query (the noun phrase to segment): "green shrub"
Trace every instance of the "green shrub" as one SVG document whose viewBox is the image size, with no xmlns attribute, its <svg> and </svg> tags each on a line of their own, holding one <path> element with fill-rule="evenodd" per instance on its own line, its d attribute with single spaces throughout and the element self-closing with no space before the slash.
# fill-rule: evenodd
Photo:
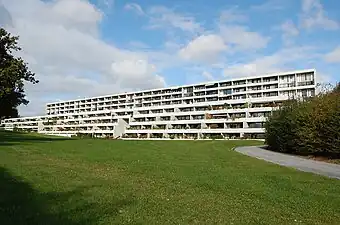
<svg viewBox="0 0 340 225">
<path fill-rule="evenodd" d="M 326 155 L 340 157 L 340 97 L 339 84 L 333 91 L 317 95 L 317 96 L 303 101 L 291 100 L 284 104 L 268 118 L 265 124 L 266 133 L 265 136 L 266 144 L 273 150 L 281 152 L 299 154 L 303 154 Z"/>
<path fill-rule="evenodd" d="M 220 134 L 209 134 L 208 137 L 209 138 L 214 140 L 217 139 L 224 139 L 224 137 Z"/>
<path fill-rule="evenodd" d="M 76 133 L 76 137 L 84 139 L 91 139 L 95 137 L 91 134 L 87 133 L 78 133 L 80 132 Z"/>
</svg>

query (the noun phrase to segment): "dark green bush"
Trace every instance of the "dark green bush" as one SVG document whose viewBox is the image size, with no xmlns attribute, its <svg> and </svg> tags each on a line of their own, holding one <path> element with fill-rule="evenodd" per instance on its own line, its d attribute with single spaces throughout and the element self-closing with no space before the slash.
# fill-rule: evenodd
<svg viewBox="0 0 340 225">
<path fill-rule="evenodd" d="M 76 137 L 84 139 L 91 139 L 95 137 L 91 134 L 87 133 L 76 133 Z"/>
<path fill-rule="evenodd" d="M 303 101 L 291 100 L 285 103 L 280 109 L 276 111 L 270 116 L 265 124 L 266 133 L 265 136 L 266 143 L 270 149 L 281 152 L 297 154 L 303 154 L 324 155 L 340 157 L 340 97 L 339 84 L 333 91 L 317 95 L 317 96 Z"/>
<path fill-rule="evenodd" d="M 224 139 L 224 137 L 220 134 L 207 134 L 207 138 L 215 140 L 216 139 Z"/>
</svg>

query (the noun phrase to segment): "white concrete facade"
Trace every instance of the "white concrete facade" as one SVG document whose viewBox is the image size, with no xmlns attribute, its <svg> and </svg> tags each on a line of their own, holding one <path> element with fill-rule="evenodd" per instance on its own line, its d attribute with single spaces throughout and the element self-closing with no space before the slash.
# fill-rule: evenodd
<svg viewBox="0 0 340 225">
<path fill-rule="evenodd" d="M 99 137 L 146 138 L 172 139 L 237 138 L 262 138 L 264 131 L 263 125 L 267 116 L 283 102 L 291 98 L 311 97 L 315 95 L 315 79 L 316 73 L 314 69 L 287 72 L 219 81 L 213 81 L 204 83 L 125 93 L 57 102 L 47 104 L 45 116 L 4 119 L 2 123 L 6 130 L 16 129 L 34 131 L 45 134 L 70 136 L 81 133 Z"/>
</svg>

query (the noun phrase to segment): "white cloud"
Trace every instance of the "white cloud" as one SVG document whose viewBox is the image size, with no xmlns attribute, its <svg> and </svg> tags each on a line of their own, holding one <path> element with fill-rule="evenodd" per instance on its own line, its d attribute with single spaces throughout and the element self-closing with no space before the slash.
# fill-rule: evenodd
<svg viewBox="0 0 340 225">
<path fill-rule="evenodd" d="M 115 1 L 113 0 L 98 0 L 99 5 L 103 6 L 104 8 L 109 10 L 113 8 L 112 7 L 114 6 Z"/>
<path fill-rule="evenodd" d="M 26 19 L 30 22 L 33 21 L 37 23 L 44 23 L 41 19 L 46 21 L 50 25 L 61 26 L 67 29 L 75 29 L 83 32 L 95 34 L 97 30 L 97 25 L 101 20 L 103 15 L 101 11 L 86 1 L 80 0 L 59 0 L 54 2 L 44 3 L 40 1 L 34 0 L 28 0 L 23 3 L 21 2 L 22 6 L 16 8 L 20 8 L 24 6 L 28 7 L 26 12 L 19 11 L 21 17 Z M 32 13 L 39 13 L 42 15 L 36 15 L 32 17 Z M 34 5 L 31 6 L 27 3 L 31 3 Z M 10 7 L 14 10 L 14 6 Z M 15 2 L 19 0 L 14 0 L 13 2 Z"/>
<path fill-rule="evenodd" d="M 76 26 L 83 23 L 88 25 L 91 24 L 96 23 L 101 20 L 102 16 L 101 12 L 93 5 L 89 4 L 87 1 L 77 0 L 60 0 L 55 2 L 48 6 L 47 7 L 51 6 L 52 14 L 49 14 L 55 16 L 56 20 L 60 21 L 60 18 L 65 23 L 71 20 Z"/>
<path fill-rule="evenodd" d="M 283 4 L 286 1 L 278 0 L 268 0 L 262 4 L 252 6 L 251 8 L 252 10 L 261 11 L 268 11 L 281 10 L 285 8 Z"/>
<path fill-rule="evenodd" d="M 203 29 L 200 24 L 196 22 L 194 17 L 174 12 L 173 10 L 163 6 L 152 6 L 148 11 L 148 13 L 150 17 L 150 23 L 149 28 L 167 28 L 171 27 L 179 29 L 183 31 L 192 32 L 201 32 Z"/>
<path fill-rule="evenodd" d="M 221 63 L 221 57 L 226 57 L 226 53 L 230 54 L 237 52 L 241 52 L 260 49 L 266 47 L 270 39 L 257 32 L 251 31 L 245 26 L 235 24 L 235 22 L 243 22 L 247 20 L 247 17 L 239 12 L 236 7 L 231 9 L 222 11 L 218 23 L 218 28 L 220 29 L 210 33 L 200 35 L 196 37 L 184 47 L 179 50 L 179 55 L 182 59 L 193 62 L 194 61 L 207 63 L 216 65 Z"/>
<path fill-rule="evenodd" d="M 291 20 L 288 20 L 284 22 L 281 26 L 282 31 L 287 35 L 290 36 L 295 36 L 299 34 L 299 32 L 295 25 L 294 24 Z"/>
<path fill-rule="evenodd" d="M 237 64 L 230 66 L 226 66 L 223 72 L 225 76 L 230 78 L 247 76 L 260 75 L 262 74 L 275 72 L 280 71 L 280 69 L 275 67 L 275 65 L 272 65 L 271 59 L 265 57 L 264 59 L 258 60 L 243 64 Z"/>
<path fill-rule="evenodd" d="M 220 23 L 225 23 L 240 22 L 244 22 L 248 20 L 247 16 L 244 15 L 238 12 L 237 11 L 235 8 L 231 8 L 233 9 L 224 10 L 221 12 L 220 17 Z"/>
<path fill-rule="evenodd" d="M 127 10 L 129 10 L 133 11 L 139 15 L 146 15 L 141 6 L 136 3 L 128 3 L 123 7 Z"/>
<path fill-rule="evenodd" d="M 282 38 L 285 44 L 291 44 L 292 42 L 292 38 L 297 36 L 299 35 L 299 31 L 295 25 L 291 20 L 288 20 L 281 24 L 280 28 L 282 32 Z"/>
<path fill-rule="evenodd" d="M 5 8 L 1 2 L 0 3 L 0 26 L 2 27 L 8 25 L 13 25 L 12 22 L 13 24 L 12 18 L 10 14 L 6 8 Z"/>
<path fill-rule="evenodd" d="M 315 55 L 311 54 L 311 49 L 308 47 L 292 47 L 290 48 L 285 48 L 271 55 L 259 57 L 256 59 L 247 63 L 241 63 L 235 64 L 225 67 L 223 74 L 228 77 L 237 77 L 258 75 L 282 71 L 298 69 L 303 69 L 300 67 L 295 69 L 295 62 L 304 60 L 304 66 L 308 65 L 305 60 L 315 57 Z"/>
<path fill-rule="evenodd" d="M 327 73 L 321 72 L 318 70 L 316 72 L 316 83 L 325 84 L 333 83 L 333 80 L 331 76 Z M 316 91 L 319 91 L 318 87 Z"/>
<path fill-rule="evenodd" d="M 302 0 L 302 11 L 301 20 L 300 22 L 302 27 L 307 29 L 318 28 L 326 29 L 331 30 L 336 30 L 340 28 L 340 26 L 339 22 L 331 19 L 327 17 L 323 7 L 319 0 Z"/>
<path fill-rule="evenodd" d="M 326 54 L 324 58 L 326 62 L 333 63 L 340 63 L 340 46 L 337 47 L 332 51 L 330 53 Z"/>
<path fill-rule="evenodd" d="M 260 49 L 266 47 L 268 42 L 269 42 L 269 38 L 263 36 L 259 33 L 251 31 L 248 31 L 247 27 L 243 26 L 235 25 L 220 25 L 220 31 L 221 35 L 226 43 L 234 46 L 236 50 L 237 50 Z"/>
<path fill-rule="evenodd" d="M 179 56 L 184 59 L 187 60 L 197 61 L 210 62 L 215 61 L 221 52 L 225 51 L 227 48 L 223 40 L 220 36 L 212 34 L 208 35 L 202 35 L 196 38 L 189 43 L 186 47 L 182 48 L 179 52 Z"/>
<path fill-rule="evenodd" d="M 125 86 L 129 86 L 132 88 L 136 88 L 139 86 L 146 86 L 152 88 L 161 86 L 165 86 L 165 82 L 163 78 L 158 75 L 153 75 L 157 72 L 155 65 L 149 64 L 147 60 L 134 59 L 136 60 L 131 60 L 119 61 L 112 64 L 112 70 L 115 75 L 120 78 L 120 83 Z M 134 83 L 134 82 L 138 84 L 138 86 L 131 86 L 131 82 Z M 121 74 L 124 77 L 120 77 Z"/>
<path fill-rule="evenodd" d="M 41 113 L 34 102 L 41 104 L 41 96 L 45 97 L 46 101 L 51 101 L 65 92 L 69 93 L 68 98 L 96 93 L 107 94 L 113 93 L 128 89 L 141 89 L 165 86 L 164 79 L 157 74 L 157 69 L 149 60 L 149 56 L 145 53 L 128 51 L 106 43 L 99 38 L 98 31 L 103 15 L 101 11 L 87 1 L 81 0 L 64 0 L 45 2 L 38 0 L 3 0 L 4 7 L 10 14 L 13 22 L 6 27 L 12 34 L 20 36 L 19 43 L 23 50 L 20 54 L 29 64 L 32 71 L 36 73 L 40 83 L 27 89 L 27 96 L 31 103 L 26 107 L 22 107 L 22 114 Z M 136 62 L 143 62 L 143 68 Z M 68 92 L 64 88 L 74 90 Z"/>
<path fill-rule="evenodd" d="M 214 80 L 214 78 L 212 74 L 206 71 L 204 71 L 203 70 L 202 75 L 206 80 Z"/>
<path fill-rule="evenodd" d="M 169 40 L 168 42 L 167 40 L 164 44 L 164 47 L 169 50 L 177 50 L 181 48 L 181 45 L 176 42 Z"/>
<path fill-rule="evenodd" d="M 49 71 L 49 76 L 45 77 L 41 79 L 39 85 L 26 84 L 25 88 L 29 95 L 29 100 L 30 102 L 27 106 L 23 105 L 19 107 L 20 115 L 21 113 L 26 116 L 44 115 L 45 106 L 46 102 L 50 102 L 62 100 L 76 99 L 81 98 L 94 96 L 103 95 L 110 93 L 114 90 L 119 90 L 119 86 L 115 84 L 98 81 L 89 78 L 66 74 L 59 74 L 56 68 L 48 68 L 44 70 Z M 125 89 L 120 89 L 123 91 Z"/>
<path fill-rule="evenodd" d="M 135 3 L 127 3 L 124 8 L 127 10 L 131 10 L 135 12 L 139 15 L 146 16 L 149 20 L 149 25 L 146 27 L 149 29 L 166 29 L 173 28 L 178 29 L 182 31 L 194 33 L 197 32 L 201 32 L 203 29 L 200 24 L 196 22 L 194 17 L 178 13 L 171 9 L 164 6 L 153 6 L 144 11 L 141 6 Z"/>
</svg>

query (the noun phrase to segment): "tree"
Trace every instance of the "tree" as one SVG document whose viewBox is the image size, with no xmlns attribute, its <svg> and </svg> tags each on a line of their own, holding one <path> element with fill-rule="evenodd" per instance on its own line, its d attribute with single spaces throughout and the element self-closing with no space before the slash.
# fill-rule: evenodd
<svg viewBox="0 0 340 225">
<path fill-rule="evenodd" d="M 332 89 L 325 92 L 321 92 L 314 97 L 305 99 L 304 101 L 292 100 L 285 102 L 279 110 L 273 112 L 271 116 L 269 116 L 265 124 L 266 131 L 265 136 L 266 142 L 271 149 L 274 150 L 287 153 L 300 154 L 322 155 L 323 156 L 340 158 L 340 87 L 339 84 Z"/>
<path fill-rule="evenodd" d="M 27 105 L 29 101 L 25 98 L 26 96 L 24 90 L 24 81 L 29 82 L 35 84 L 39 82 L 33 77 L 36 75 L 29 70 L 27 65 L 21 57 L 15 57 L 12 53 L 22 50 L 18 45 L 19 36 L 13 36 L 4 29 L 0 27 L 0 119 L 8 118 L 13 117 L 18 117 L 18 112 L 17 107 L 22 104 Z"/>
</svg>

